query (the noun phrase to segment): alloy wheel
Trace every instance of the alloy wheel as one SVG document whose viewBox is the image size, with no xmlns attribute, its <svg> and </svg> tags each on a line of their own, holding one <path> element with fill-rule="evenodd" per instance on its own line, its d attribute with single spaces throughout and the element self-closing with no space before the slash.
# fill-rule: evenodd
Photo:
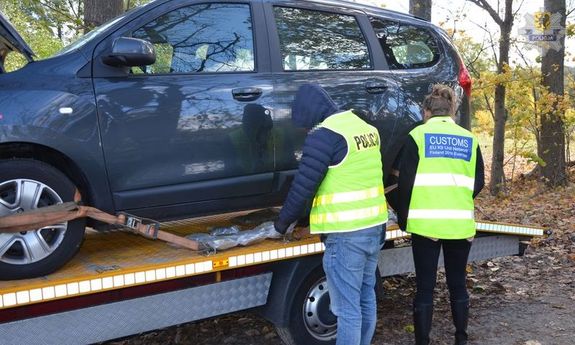
<svg viewBox="0 0 575 345">
<path fill-rule="evenodd" d="M 51 255 L 63 241 L 67 227 L 67 222 L 65 222 L 37 229 L 33 229 L 16 233 L 0 233 L 0 262 L 21 265 L 37 262 Z M 15 179 L 0 183 L 0 217 L 18 213 L 56 204 L 62 203 L 62 199 L 53 189 L 41 182 L 28 179 Z"/>
</svg>

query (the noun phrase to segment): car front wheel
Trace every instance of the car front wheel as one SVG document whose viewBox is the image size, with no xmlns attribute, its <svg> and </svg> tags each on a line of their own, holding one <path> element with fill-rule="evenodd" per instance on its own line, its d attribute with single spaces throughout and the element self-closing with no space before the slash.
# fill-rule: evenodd
<svg viewBox="0 0 575 345">
<path fill-rule="evenodd" d="M 78 250 L 83 240 L 85 225 L 85 219 L 79 219 L 72 221 L 64 222 L 37 229 L 32 229 L 15 233 L 0 233 L 0 279 L 5 280 L 29 278 L 45 275 L 55 271 L 69 261 Z M 23 212 L 65 202 L 73 201 L 76 188 L 72 182 L 62 173 L 54 167 L 40 161 L 21 159 L 0 160 L 0 217 Z"/>
</svg>

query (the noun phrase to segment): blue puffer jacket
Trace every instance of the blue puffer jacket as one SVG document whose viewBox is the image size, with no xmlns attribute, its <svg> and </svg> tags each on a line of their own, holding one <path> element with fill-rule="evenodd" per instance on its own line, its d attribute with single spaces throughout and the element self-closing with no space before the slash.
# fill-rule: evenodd
<svg viewBox="0 0 575 345">
<path fill-rule="evenodd" d="M 317 84 L 303 84 L 297 92 L 292 108 L 292 120 L 295 126 L 311 129 L 304 143 L 302 158 L 299 165 L 298 171 L 293 181 L 286 200 L 280 213 L 279 218 L 275 223 L 276 231 L 284 233 L 289 225 L 297 220 L 309 211 L 313 199 L 318 188 L 326 174 L 330 165 L 335 165 L 342 161 L 347 152 L 347 145 L 343 136 L 325 128 L 313 128 L 328 117 L 340 111 L 326 91 Z"/>
</svg>

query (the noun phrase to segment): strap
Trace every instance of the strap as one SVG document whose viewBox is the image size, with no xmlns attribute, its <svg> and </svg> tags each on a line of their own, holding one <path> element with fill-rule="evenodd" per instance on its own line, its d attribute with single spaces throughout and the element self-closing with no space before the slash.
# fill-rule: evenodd
<svg viewBox="0 0 575 345">
<path fill-rule="evenodd" d="M 197 251 L 201 249 L 200 244 L 196 241 L 160 230 L 159 223 L 154 221 L 140 218 L 124 213 L 122 213 L 116 216 L 102 211 L 93 207 L 86 206 L 82 206 L 75 202 L 69 202 L 45 207 L 7 216 L 0 217 L 0 233 L 15 233 L 32 229 L 37 229 L 60 223 L 74 220 L 80 218 L 88 217 L 108 224 L 121 226 L 135 233 L 151 239 L 158 239 Z"/>
<path fill-rule="evenodd" d="M 13 233 L 46 227 L 51 225 L 69 221 L 86 216 L 85 210 L 81 210 L 79 205 L 74 202 L 69 202 L 67 203 L 59 204 L 14 214 L 2 217 L 0 217 L 0 232 L 5 233 Z"/>
</svg>

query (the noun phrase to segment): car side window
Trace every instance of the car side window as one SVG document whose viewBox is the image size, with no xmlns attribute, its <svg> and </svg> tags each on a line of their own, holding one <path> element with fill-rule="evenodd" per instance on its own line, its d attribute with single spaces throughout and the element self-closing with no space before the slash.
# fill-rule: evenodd
<svg viewBox="0 0 575 345">
<path fill-rule="evenodd" d="M 369 69 L 371 65 L 368 47 L 362 32 L 354 16 L 303 9 L 283 7 L 274 7 L 274 12 L 279 38 L 283 69 L 287 71 L 318 70 L 342 70 Z"/>
<path fill-rule="evenodd" d="M 132 37 L 147 40 L 154 45 L 156 52 L 156 62 L 152 65 L 132 68 L 132 73 L 137 74 L 201 73 L 214 72 L 249 72 L 255 70 L 254 51 L 251 14 L 249 4 L 215 3 L 188 6 L 178 9 L 163 15 L 132 33 Z"/>
<path fill-rule="evenodd" d="M 370 20 L 378 38 L 384 53 L 390 69 L 412 69 L 429 67 L 434 65 L 439 61 L 440 53 L 437 40 L 428 30 L 424 28 L 388 20 L 371 17 Z"/>
</svg>

